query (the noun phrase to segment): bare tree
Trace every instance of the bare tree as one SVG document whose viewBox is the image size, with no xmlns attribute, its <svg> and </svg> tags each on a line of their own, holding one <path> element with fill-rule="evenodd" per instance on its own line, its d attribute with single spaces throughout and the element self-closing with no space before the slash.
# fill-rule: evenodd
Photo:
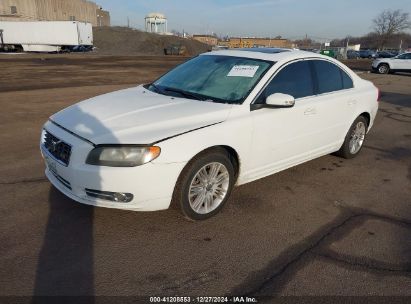
<svg viewBox="0 0 411 304">
<path fill-rule="evenodd" d="M 400 10 L 385 10 L 376 17 L 373 21 L 373 27 L 375 31 L 379 37 L 380 43 L 379 41 L 380 48 L 383 49 L 388 40 L 394 35 L 406 29 L 411 27 L 411 23 L 409 17 L 409 13 L 404 12 Z"/>
</svg>

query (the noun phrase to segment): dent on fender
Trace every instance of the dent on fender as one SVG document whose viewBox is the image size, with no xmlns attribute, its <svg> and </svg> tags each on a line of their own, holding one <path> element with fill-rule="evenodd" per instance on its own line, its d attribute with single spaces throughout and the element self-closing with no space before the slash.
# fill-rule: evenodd
<svg viewBox="0 0 411 304">
<path fill-rule="evenodd" d="M 170 136 L 159 140 L 152 143 L 152 145 L 154 145 L 167 140 L 170 139 L 186 134 L 194 131 L 202 129 L 215 125 L 222 123 L 224 121 L 221 121 L 219 122 L 207 125 L 197 128 L 191 129 L 191 130 L 176 134 L 177 135 Z"/>
</svg>

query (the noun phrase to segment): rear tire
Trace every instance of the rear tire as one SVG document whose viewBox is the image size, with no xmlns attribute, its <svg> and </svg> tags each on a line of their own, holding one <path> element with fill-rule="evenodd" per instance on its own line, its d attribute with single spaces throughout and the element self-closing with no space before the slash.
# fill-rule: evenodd
<svg viewBox="0 0 411 304">
<path fill-rule="evenodd" d="M 350 159 L 356 157 L 361 150 L 362 147 L 365 140 L 366 135 L 368 127 L 367 119 L 363 116 L 359 116 L 353 123 L 350 128 L 346 136 L 343 144 L 339 151 L 335 154 L 343 158 Z"/>
<path fill-rule="evenodd" d="M 179 206 L 183 215 L 190 220 L 195 221 L 208 219 L 218 213 L 223 207 L 227 201 L 234 185 L 235 175 L 235 170 L 228 153 L 223 149 L 218 148 L 202 152 L 189 162 L 183 170 L 177 182 L 173 196 L 173 203 Z"/>
</svg>

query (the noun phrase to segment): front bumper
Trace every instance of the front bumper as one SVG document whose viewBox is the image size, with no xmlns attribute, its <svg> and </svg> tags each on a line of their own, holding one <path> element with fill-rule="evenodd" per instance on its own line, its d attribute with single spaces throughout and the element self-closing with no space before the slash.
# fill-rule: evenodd
<svg viewBox="0 0 411 304">
<path fill-rule="evenodd" d="M 150 163 L 136 167 L 128 167 L 124 168 L 95 166 L 85 164 L 86 157 L 93 147 L 91 144 L 84 141 L 65 131 L 52 123 L 49 122 L 43 127 L 55 136 L 69 144 L 73 147 L 69 165 L 65 166 L 54 159 L 48 152 L 40 142 L 42 155 L 46 162 L 47 167 L 45 173 L 50 182 L 65 195 L 74 200 L 81 203 L 95 206 L 129 210 L 150 211 L 166 209 L 169 207 L 176 182 L 179 175 L 185 164 L 186 163 L 172 163 L 168 164 L 162 163 Z M 121 192 L 134 194 L 133 200 L 127 203 L 123 203 L 106 200 L 89 196 L 84 189 L 91 189 L 100 191 Z"/>
</svg>

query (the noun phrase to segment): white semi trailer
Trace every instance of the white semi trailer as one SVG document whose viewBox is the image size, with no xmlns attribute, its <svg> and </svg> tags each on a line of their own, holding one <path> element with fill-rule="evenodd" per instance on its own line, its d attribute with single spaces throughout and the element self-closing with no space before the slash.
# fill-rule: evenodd
<svg viewBox="0 0 411 304">
<path fill-rule="evenodd" d="M 74 21 L 30 21 L 26 22 L 14 21 L 0 21 L 0 49 L 7 51 L 44 52 L 56 52 L 68 50 L 81 46 L 91 48 L 93 44 L 93 38 L 92 25 L 89 23 Z"/>
</svg>

